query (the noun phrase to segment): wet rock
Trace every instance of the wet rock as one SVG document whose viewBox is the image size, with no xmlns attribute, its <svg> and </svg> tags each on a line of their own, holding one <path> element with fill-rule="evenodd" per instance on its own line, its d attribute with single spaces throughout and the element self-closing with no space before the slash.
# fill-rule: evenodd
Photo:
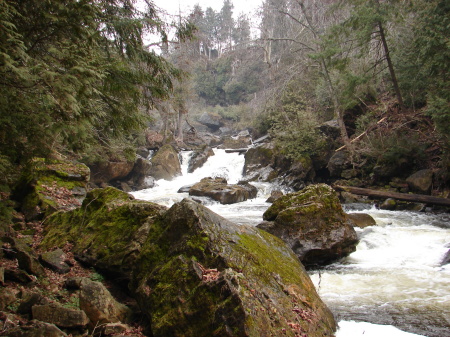
<svg viewBox="0 0 450 337">
<path fill-rule="evenodd" d="M 450 250 L 448 250 L 446 254 L 445 254 L 443 259 L 441 263 L 441 266 L 445 265 L 450 264 Z"/>
<path fill-rule="evenodd" d="M 126 180 L 129 181 L 134 190 L 139 190 L 154 187 L 154 180 L 152 181 L 146 178 L 150 175 L 152 165 L 150 161 L 141 157 L 137 157 L 132 170 L 128 176 L 127 176 Z M 127 192 L 129 192 L 124 189 L 121 189 Z"/>
<path fill-rule="evenodd" d="M 225 178 L 203 178 L 200 182 L 192 186 L 189 191 L 189 195 L 194 196 L 205 196 L 224 204 L 231 204 L 241 202 L 250 199 L 255 198 L 257 194 L 257 189 L 253 185 L 243 182 L 238 184 L 228 185 Z"/>
<path fill-rule="evenodd" d="M 270 167 L 274 164 L 275 154 L 274 149 L 272 144 L 264 144 L 258 147 L 247 149 L 249 150 L 245 153 L 244 176 L 252 176 L 251 180 L 257 180 L 261 175 L 260 171 L 268 167 Z"/>
<path fill-rule="evenodd" d="M 39 219 L 49 215 L 59 210 L 70 210 L 79 207 L 86 194 L 90 173 L 89 168 L 83 164 L 66 161 L 43 159 L 34 159 L 24 170 L 21 179 L 14 191 L 13 198 L 21 203 L 23 212 L 27 220 Z"/>
<path fill-rule="evenodd" d="M 241 149 L 249 147 L 252 143 L 252 139 L 250 134 L 247 130 L 243 130 L 245 131 L 242 131 L 237 135 L 229 137 L 224 138 L 223 142 L 224 143 L 219 146 L 219 148 L 224 149 Z"/>
<path fill-rule="evenodd" d="M 63 249 L 55 249 L 57 250 L 42 253 L 40 256 L 40 259 L 44 266 L 45 266 L 60 274 L 64 274 L 69 272 L 71 268 L 70 267 L 66 262 L 65 263 L 66 257 L 64 251 L 61 250 Z"/>
<path fill-rule="evenodd" d="M 426 169 L 425 170 L 421 170 L 413 174 L 406 179 L 406 181 L 410 189 L 414 192 L 422 194 L 430 194 L 433 182 L 433 174 L 432 170 Z"/>
<path fill-rule="evenodd" d="M 320 299 L 306 272 L 290 249 L 280 240 L 271 235 L 252 226 L 236 225 L 189 199 L 174 205 L 152 229 L 135 269 L 131 286 L 142 311 L 151 319 L 152 333 L 154 337 L 183 335 L 200 337 L 213 336 L 271 336 L 292 335 L 307 332 L 310 337 L 331 336 L 336 327 L 333 316 Z"/>
<path fill-rule="evenodd" d="M 270 197 L 265 201 L 271 203 L 272 203 L 276 200 L 283 196 L 284 194 L 283 192 L 279 190 L 274 190 L 276 191 L 272 191 Z"/>
<path fill-rule="evenodd" d="M 72 252 L 82 262 L 111 274 L 118 280 L 123 279 L 128 279 L 135 259 L 139 253 L 143 243 L 146 239 L 151 224 L 165 211 L 166 207 L 149 202 L 134 200 L 132 196 L 115 188 L 110 187 L 105 189 L 96 189 L 89 192 L 81 208 L 70 212 L 59 212 L 48 218 L 46 222 L 46 228 L 41 246 L 44 250 L 54 247 L 63 247 L 66 242 L 73 242 Z"/>
<path fill-rule="evenodd" d="M 395 199 L 389 198 L 388 197 L 379 207 L 380 209 L 387 210 L 395 210 L 397 207 L 397 201 Z"/>
<path fill-rule="evenodd" d="M 128 176 L 131 172 L 134 166 L 134 161 L 107 161 L 105 162 L 100 162 L 89 166 L 91 173 L 91 182 L 95 184 L 108 183 L 117 180 L 123 179 Z"/>
<path fill-rule="evenodd" d="M 205 164 L 209 157 L 214 156 L 214 152 L 211 147 L 206 147 L 204 150 L 200 151 L 195 151 L 192 155 L 189 161 L 187 172 L 190 173 L 194 172 L 196 169 L 201 167 Z"/>
<path fill-rule="evenodd" d="M 331 263 L 355 251 L 358 240 L 356 232 L 347 220 L 336 193 L 330 186 L 323 184 L 311 185 L 299 192 L 288 194 L 278 199 L 268 208 L 262 217 L 267 221 L 257 226 L 280 238 L 290 246 L 302 262 L 307 266 L 323 265 Z"/>
<path fill-rule="evenodd" d="M 1 290 L 0 288 L 0 310 L 2 311 L 6 309 L 6 307 L 15 302 L 17 298 L 16 297 L 15 293 L 10 289 L 6 288 L 2 288 Z"/>
<path fill-rule="evenodd" d="M 370 226 L 375 226 L 376 222 L 373 218 L 373 217 L 368 214 L 364 213 L 350 213 L 346 215 L 348 216 L 347 217 L 352 223 L 352 225 L 360 228 L 364 228 Z"/>
<path fill-rule="evenodd" d="M 53 324 L 61 328 L 75 328 L 87 326 L 89 322 L 89 319 L 86 315 L 84 311 L 80 310 L 64 308 L 64 307 L 54 304 L 50 304 L 48 305 L 34 305 L 32 308 L 32 317 L 37 320 Z"/>
<path fill-rule="evenodd" d="M 53 324 L 43 322 L 36 320 L 32 320 L 26 324 L 19 327 L 12 328 L 7 330 L 8 332 L 7 336 L 12 337 L 67 337 L 68 335 L 62 331 Z"/>
<path fill-rule="evenodd" d="M 167 180 L 171 180 L 175 177 L 181 175 L 181 166 L 178 158 L 178 154 L 175 148 L 171 145 L 167 144 L 160 148 L 157 153 L 153 156 L 151 160 L 152 166 L 150 170 L 150 175 L 154 177 L 156 180 L 163 179 Z"/>
<path fill-rule="evenodd" d="M 128 321 L 131 314 L 131 310 L 123 304 L 116 301 L 111 294 L 102 283 L 92 281 L 88 279 L 84 279 L 81 283 L 80 292 L 80 309 L 84 311 L 91 322 L 93 326 L 109 323 L 125 322 Z"/>
</svg>

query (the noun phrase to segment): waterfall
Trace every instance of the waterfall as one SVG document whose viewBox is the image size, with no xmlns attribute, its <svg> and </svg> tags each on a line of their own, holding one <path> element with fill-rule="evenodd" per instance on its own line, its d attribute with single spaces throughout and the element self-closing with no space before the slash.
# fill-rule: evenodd
<svg viewBox="0 0 450 337">
<path fill-rule="evenodd" d="M 372 337 L 376 336 L 399 337 L 421 336 L 434 337 L 450 336 L 450 265 L 440 267 L 440 262 L 449 248 L 450 238 L 449 215 L 393 211 L 383 211 L 365 206 L 364 210 L 348 209 L 347 212 L 366 212 L 376 219 L 377 225 L 363 229 L 356 229 L 360 238 L 356 252 L 344 259 L 319 271 L 311 271 L 310 275 L 321 297 L 334 313 L 340 325 L 336 337 Z M 244 160 L 244 156 L 237 153 L 227 153 L 223 150 L 216 149 L 214 156 L 210 157 L 204 166 L 191 173 L 187 173 L 188 162 L 192 153 L 186 151 L 181 154 L 182 174 L 171 181 L 157 180 L 156 187 L 132 193 L 136 198 L 150 201 L 169 206 L 189 196 L 187 193 L 177 193 L 180 187 L 193 184 L 205 177 L 224 177 L 231 185 L 242 179 Z M 223 205 L 205 198 L 202 202 L 213 211 L 236 223 L 255 225 L 262 221 L 262 214 L 271 205 L 265 201 L 272 190 L 281 188 L 268 183 L 253 183 L 259 190 L 257 198 L 230 205 Z"/>
</svg>

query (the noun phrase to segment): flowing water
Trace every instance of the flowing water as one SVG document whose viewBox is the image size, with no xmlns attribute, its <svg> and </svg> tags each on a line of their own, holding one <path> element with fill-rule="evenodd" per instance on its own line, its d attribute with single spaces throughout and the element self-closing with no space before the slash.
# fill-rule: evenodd
<svg viewBox="0 0 450 337">
<path fill-rule="evenodd" d="M 356 251 L 346 258 L 319 271 L 311 271 L 310 275 L 321 297 L 333 312 L 339 324 L 338 337 L 406 337 L 411 336 L 450 337 L 450 264 L 442 267 L 440 263 L 449 247 L 450 239 L 450 215 L 396 211 L 383 211 L 363 205 L 345 205 L 346 212 L 362 212 L 370 214 L 376 221 L 378 225 L 357 230 L 360 240 Z M 181 153 L 183 175 L 171 181 L 159 180 L 154 188 L 132 193 L 136 198 L 151 201 L 168 206 L 187 197 L 188 193 L 176 193 L 180 187 L 193 184 L 205 177 L 225 177 L 230 184 L 237 183 L 242 177 L 244 156 L 237 153 L 227 153 L 223 150 L 215 150 L 215 155 L 209 158 L 204 166 L 193 173 L 187 173 L 187 166 L 191 152 Z M 213 211 L 236 223 L 256 225 L 262 221 L 262 214 L 271 205 L 265 201 L 272 190 L 281 188 L 267 183 L 255 183 L 259 191 L 257 198 L 232 205 L 222 205 L 205 198 L 201 201 Z"/>
</svg>

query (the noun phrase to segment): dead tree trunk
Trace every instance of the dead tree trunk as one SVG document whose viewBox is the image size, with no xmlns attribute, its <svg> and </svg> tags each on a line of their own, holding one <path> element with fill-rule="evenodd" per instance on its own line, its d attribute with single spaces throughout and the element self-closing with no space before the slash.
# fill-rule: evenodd
<svg viewBox="0 0 450 337">
<path fill-rule="evenodd" d="M 343 191 L 359 195 L 362 195 L 372 197 L 378 199 L 390 198 L 398 200 L 434 205 L 445 206 L 450 207 L 450 199 L 432 196 L 416 194 L 410 194 L 402 193 L 361 188 L 346 186 L 340 186 L 336 185 L 332 187 L 337 191 Z"/>
</svg>

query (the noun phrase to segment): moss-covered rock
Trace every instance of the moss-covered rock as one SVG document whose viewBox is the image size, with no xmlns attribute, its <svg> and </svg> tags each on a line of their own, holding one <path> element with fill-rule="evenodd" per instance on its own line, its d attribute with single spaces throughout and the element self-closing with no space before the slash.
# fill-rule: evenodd
<svg viewBox="0 0 450 337">
<path fill-rule="evenodd" d="M 149 229 L 154 221 L 166 208 L 162 206 L 148 202 L 133 200 L 132 196 L 115 188 L 109 187 L 105 189 L 95 189 L 89 192 L 80 208 L 69 212 L 58 212 L 49 217 L 45 223 L 45 235 L 42 246 L 45 250 L 55 246 L 62 247 L 68 242 L 74 245 L 72 251 L 78 259 L 99 269 L 127 279 L 132 268 L 132 263 L 140 251 L 142 245 L 146 240 Z"/>
<path fill-rule="evenodd" d="M 158 221 L 151 227 L 148 239 L 143 248 L 134 272 L 131 286 L 143 312 L 151 319 L 152 335 L 156 337 L 163 336 L 207 337 L 214 336 L 332 336 L 335 329 L 335 322 L 331 313 L 319 297 L 305 270 L 291 250 L 279 239 L 254 227 L 233 224 L 192 200 L 186 199 L 175 205 Z"/>
<path fill-rule="evenodd" d="M 150 175 L 156 179 L 160 179 L 171 180 L 175 177 L 181 175 L 181 166 L 178 158 L 178 154 L 175 148 L 172 145 L 168 144 L 160 148 L 157 153 L 153 156 L 151 160 L 152 166 L 150 170 Z"/>
<path fill-rule="evenodd" d="M 86 187 L 89 180 L 90 172 L 88 167 L 83 164 L 74 162 L 57 160 L 43 159 L 34 159 L 24 170 L 21 178 L 13 194 L 13 198 L 22 203 L 22 210 L 28 219 L 40 218 L 51 214 L 58 210 L 70 210 L 80 206 L 86 194 Z"/>
<path fill-rule="evenodd" d="M 330 263 L 355 251 L 358 240 L 356 232 L 348 221 L 339 201 L 337 194 L 330 186 L 323 184 L 309 186 L 302 191 L 285 195 L 276 200 L 266 211 L 262 217 L 267 221 L 257 226 L 283 239 L 293 250 L 306 266 L 322 265 Z"/>
<path fill-rule="evenodd" d="M 244 200 L 255 198 L 257 195 L 257 188 L 249 183 L 244 182 L 237 184 L 228 184 L 225 178 L 209 178 L 204 178 L 198 183 L 192 186 L 189 191 L 189 195 L 196 196 L 204 196 L 209 197 L 223 204 L 231 204 L 246 201 Z"/>
</svg>

